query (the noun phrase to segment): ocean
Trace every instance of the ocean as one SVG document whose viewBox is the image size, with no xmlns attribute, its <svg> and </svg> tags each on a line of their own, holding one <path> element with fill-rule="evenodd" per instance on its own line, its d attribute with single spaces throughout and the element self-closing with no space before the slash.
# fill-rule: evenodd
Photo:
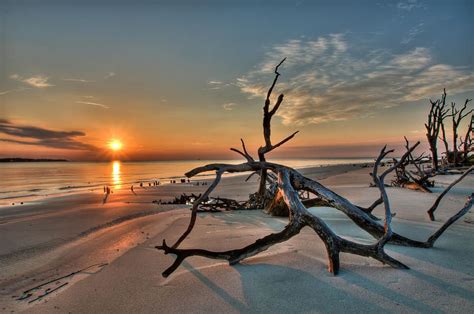
<svg viewBox="0 0 474 314">
<path fill-rule="evenodd" d="M 170 180 L 184 178 L 184 173 L 194 168 L 210 163 L 242 163 L 242 160 L 190 160 L 186 161 L 166 161 L 132 162 L 115 161 L 107 162 L 40 162 L 0 163 L 0 204 L 4 205 L 25 198 L 33 198 L 88 191 L 101 190 L 107 185 L 114 189 L 130 188 L 131 184 L 138 184 L 142 182 L 146 184 L 153 181 L 159 181 L 163 184 L 167 184 Z M 351 158 L 347 159 L 337 158 L 330 159 L 271 159 L 272 162 L 283 164 L 295 168 L 303 168 L 330 165 L 372 162 L 372 158 Z M 210 173 L 206 176 L 213 176 L 215 173 Z M 197 178 L 205 179 L 206 175 Z"/>
</svg>

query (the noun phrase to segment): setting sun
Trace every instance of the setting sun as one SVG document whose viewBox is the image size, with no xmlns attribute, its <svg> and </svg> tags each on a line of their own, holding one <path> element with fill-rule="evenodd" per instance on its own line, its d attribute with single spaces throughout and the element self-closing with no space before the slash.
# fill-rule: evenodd
<svg viewBox="0 0 474 314">
<path fill-rule="evenodd" d="M 121 141 L 114 139 L 109 142 L 109 148 L 114 151 L 118 151 L 122 149 L 123 145 Z"/>
</svg>

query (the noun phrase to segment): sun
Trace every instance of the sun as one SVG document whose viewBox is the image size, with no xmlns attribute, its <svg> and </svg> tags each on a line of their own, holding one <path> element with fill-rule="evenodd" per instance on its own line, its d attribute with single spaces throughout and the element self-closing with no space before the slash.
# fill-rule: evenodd
<svg viewBox="0 0 474 314">
<path fill-rule="evenodd" d="M 110 141 L 108 145 L 111 150 L 116 152 L 121 150 L 123 146 L 123 145 L 121 141 L 116 139 L 114 139 Z"/>
</svg>

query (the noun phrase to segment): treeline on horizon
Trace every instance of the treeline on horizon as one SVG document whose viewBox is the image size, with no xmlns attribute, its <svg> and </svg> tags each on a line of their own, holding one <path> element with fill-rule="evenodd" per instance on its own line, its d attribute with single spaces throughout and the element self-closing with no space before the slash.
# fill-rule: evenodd
<svg viewBox="0 0 474 314">
<path fill-rule="evenodd" d="M 64 159 L 53 159 L 45 158 L 40 159 L 22 158 L 0 158 L 0 162 L 42 162 L 68 162 L 68 160 Z"/>
</svg>

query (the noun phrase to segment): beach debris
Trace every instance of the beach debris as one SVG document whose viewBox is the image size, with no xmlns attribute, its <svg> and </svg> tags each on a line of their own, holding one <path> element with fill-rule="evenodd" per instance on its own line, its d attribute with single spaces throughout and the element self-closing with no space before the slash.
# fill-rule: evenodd
<svg viewBox="0 0 474 314">
<path fill-rule="evenodd" d="M 408 158 L 395 169 L 395 178 L 392 182 L 392 186 L 401 187 L 409 189 L 416 190 L 424 192 L 431 193 L 430 187 L 434 187 L 434 181 L 430 180 L 434 175 L 432 171 L 426 171 L 423 167 L 423 163 L 426 159 L 426 156 L 423 154 L 415 158 L 411 152 L 408 156 Z M 408 152 L 410 145 L 408 139 L 404 136 L 405 142 L 405 147 Z M 411 171 L 406 168 L 412 165 L 416 171 Z M 397 159 L 393 157 L 393 162 L 396 163 Z"/>
<path fill-rule="evenodd" d="M 363 209 L 316 181 L 305 177 L 296 170 L 287 166 L 266 161 L 265 154 L 290 140 L 297 132 L 292 134 L 277 144 L 273 145 L 270 138 L 271 130 L 271 118 L 277 111 L 283 100 L 283 93 L 278 98 L 270 110 L 270 97 L 279 75 L 278 69 L 286 59 L 283 59 L 275 68 L 275 78 L 267 94 L 264 107 L 263 130 L 266 145 L 258 149 L 259 160 L 257 161 L 248 153 L 243 139 L 241 139 L 242 149 L 230 149 L 245 158 L 246 162 L 239 164 L 226 164 L 220 163 L 208 164 L 194 169 L 184 174 L 189 178 L 208 172 L 215 171 L 215 178 L 208 188 L 193 203 L 190 221 L 186 229 L 174 244 L 169 246 L 165 240 L 156 249 L 175 255 L 175 261 L 161 274 L 166 278 L 175 271 L 187 257 L 194 256 L 226 260 L 232 265 L 268 249 L 273 245 L 286 241 L 295 236 L 306 226 L 312 228 L 325 245 L 328 257 L 328 270 L 335 275 L 340 271 L 340 253 L 347 253 L 372 258 L 398 269 L 408 269 L 409 267 L 388 254 L 385 250 L 386 243 L 419 248 L 431 248 L 447 228 L 468 212 L 474 204 L 474 192 L 469 196 L 464 206 L 425 241 L 411 239 L 393 231 L 391 225 L 393 215 L 386 189 L 385 178 L 412 157 L 412 153 L 420 142 L 410 146 L 407 140 L 407 149 L 400 159 L 394 160 L 386 170 L 381 170 L 381 163 L 393 150 L 387 150 L 386 146 L 382 148 L 374 164 L 371 174 L 374 184 L 380 190 L 380 197 L 368 209 Z M 219 183 L 224 173 L 243 173 L 246 172 L 257 173 L 260 177 L 259 191 L 254 195 L 255 203 L 271 214 L 277 205 L 284 204 L 288 211 L 288 223 L 282 231 L 270 234 L 242 248 L 218 252 L 202 249 L 180 249 L 180 245 L 192 231 L 195 225 L 199 207 L 208 202 L 209 196 Z M 375 238 L 374 243 L 368 244 L 362 243 L 339 236 L 325 221 L 308 210 L 304 202 L 310 203 L 319 202 L 342 212 L 359 227 Z M 384 204 L 384 223 L 380 224 L 376 218 L 368 211 L 379 204 Z M 309 193 L 316 197 L 312 201 L 309 197 Z"/>
<path fill-rule="evenodd" d="M 199 212 L 220 212 L 224 210 L 236 210 L 255 209 L 247 207 L 247 201 L 237 201 L 233 199 L 224 198 L 220 197 L 208 197 L 205 199 L 203 199 L 197 210 Z M 201 194 L 196 195 L 192 193 L 190 194 L 183 193 L 179 196 L 168 202 L 160 200 L 156 200 L 152 201 L 152 203 L 164 205 L 180 204 L 187 205 L 193 205 L 194 202 L 201 197 Z"/>
</svg>

